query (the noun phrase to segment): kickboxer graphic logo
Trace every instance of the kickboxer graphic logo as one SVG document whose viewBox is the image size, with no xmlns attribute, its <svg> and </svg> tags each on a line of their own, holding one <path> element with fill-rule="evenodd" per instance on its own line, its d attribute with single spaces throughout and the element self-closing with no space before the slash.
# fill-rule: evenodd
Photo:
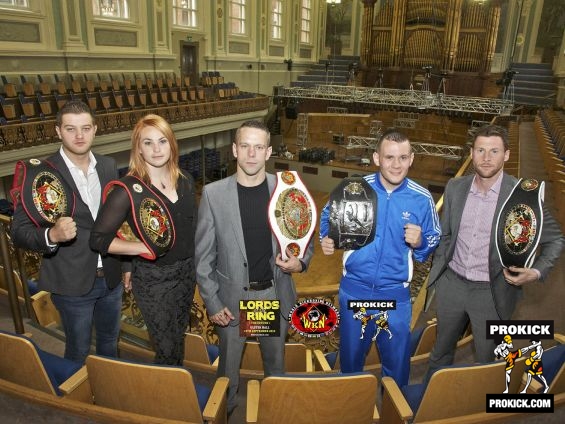
<svg viewBox="0 0 565 424">
<path fill-rule="evenodd" d="M 376 327 L 375 332 L 372 338 L 372 341 L 375 341 L 379 333 L 384 330 L 389 334 L 389 338 L 390 340 L 393 336 L 389 328 L 388 319 L 388 311 L 380 311 L 376 313 L 372 314 L 367 314 L 366 309 L 362 307 L 359 311 L 353 314 L 353 318 L 361 321 L 361 334 L 360 339 L 364 339 L 365 328 L 366 330 L 367 325 L 371 320 L 375 321 Z"/>
<path fill-rule="evenodd" d="M 388 333 L 388 338 L 391 339 L 393 335 L 389 327 L 388 317 L 389 319 L 388 311 L 396 309 L 396 302 L 391 300 L 382 301 L 358 300 L 348 302 L 348 309 L 353 311 L 353 319 L 361 321 L 361 330 L 360 339 L 364 339 L 367 326 L 372 320 L 375 324 L 375 330 L 371 339 L 374 342 L 382 330 Z M 367 312 L 368 310 L 372 310 L 372 312 Z"/>
<path fill-rule="evenodd" d="M 543 393 L 547 393 L 549 387 L 543 373 L 542 357 L 544 352 L 542 345 L 541 339 L 548 339 L 553 338 L 554 330 L 554 326 L 552 321 L 487 321 L 487 338 L 496 338 L 503 334 L 502 340 L 499 339 L 500 343 L 495 347 L 494 352 L 496 358 L 502 358 L 506 361 L 505 376 L 505 389 L 502 393 L 509 393 L 509 386 L 516 361 L 523 356 L 528 356 L 525 362 L 526 366 L 525 372 L 527 379 L 526 385 L 520 393 L 525 394 L 531 383 L 533 377 L 539 380 L 544 386 Z M 513 339 L 530 339 L 530 344 L 522 348 L 514 350 Z"/>
<path fill-rule="evenodd" d="M 531 345 L 514 351 L 509 350 L 513 348 L 513 343 L 510 335 L 505 335 L 502 342 L 495 348 L 494 353 L 497 358 L 503 358 L 506 362 L 506 387 L 503 393 L 508 393 L 509 385 L 511 378 L 511 374 L 514 368 L 516 359 L 520 358 L 520 357 L 531 349 L 535 349 L 540 348 L 542 353 L 541 342 L 534 341 Z M 531 379 L 531 375 L 529 375 L 528 386 Z M 525 393 L 527 387 L 520 393 Z M 531 353 L 536 353 L 536 351 Z M 539 356 L 541 359 L 541 354 Z"/>
</svg>

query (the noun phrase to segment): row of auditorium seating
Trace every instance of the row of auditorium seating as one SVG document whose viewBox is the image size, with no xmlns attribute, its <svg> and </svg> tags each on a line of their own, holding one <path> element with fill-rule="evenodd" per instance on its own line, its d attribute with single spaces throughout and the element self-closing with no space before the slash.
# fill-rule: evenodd
<svg viewBox="0 0 565 424">
<path fill-rule="evenodd" d="M 17 97 L 19 93 L 29 96 L 39 93 L 46 95 L 56 92 L 60 94 L 65 94 L 71 91 L 78 93 L 84 91 L 92 92 L 97 91 L 140 89 L 187 87 L 191 85 L 190 76 L 179 77 L 174 74 L 164 74 L 153 76 L 145 74 L 141 75 L 135 73 L 131 75 L 122 74 L 118 75 L 110 73 L 106 76 L 99 73 L 95 74 L 69 74 L 62 76 L 57 74 L 47 75 L 37 75 L 32 83 L 31 77 L 22 75 L 18 79 L 14 77 L 1 76 L 2 90 L 6 98 Z"/>
<path fill-rule="evenodd" d="M 440 420 L 483 422 L 502 419 L 500 415 L 485 412 L 486 394 L 501 393 L 505 389 L 506 361 L 499 361 L 487 364 L 447 367 L 436 371 L 426 383 L 409 385 L 400 389 L 390 377 L 382 377 L 383 394 L 380 415 L 377 406 L 378 379 L 371 373 L 339 374 L 310 374 L 277 376 L 248 381 L 247 394 L 246 422 L 261 423 L 316 422 L 332 423 L 353 422 L 357 423 L 384 422 L 433 422 Z M 194 422 L 226 422 L 226 397 L 228 382 L 225 377 L 217 377 L 212 388 L 195 383 L 190 372 L 181 367 L 158 366 L 92 355 L 87 358 L 85 368 L 44 351 L 29 338 L 0 331 L 0 348 L 3 360 L 0 364 L 0 384 L 4 391 L 24 386 L 29 397 L 60 399 L 53 405 L 65 409 L 82 402 L 85 414 L 103 413 L 104 408 L 117 419 L 125 419 L 127 414 L 138 419 L 149 417 Z M 565 338 L 556 334 L 556 344 L 543 352 L 543 374 L 549 386 L 547 391 L 553 398 L 555 408 L 562 406 L 565 401 Z M 523 375 L 515 371 L 511 376 L 508 393 L 517 393 L 525 387 Z M 516 360 L 515 370 L 523 370 L 526 356 Z M 530 384 L 527 389 L 530 394 L 539 392 L 544 387 Z"/>
<path fill-rule="evenodd" d="M 200 101 L 162 105 L 148 105 L 144 108 L 124 109 L 120 111 L 110 108 L 107 114 L 105 109 L 96 111 L 98 129 L 97 134 L 103 135 L 131 130 L 138 120 L 148 113 L 158 114 L 172 124 L 236 114 L 263 109 L 267 106 L 269 97 L 243 92 L 234 98 L 214 101 Z M 54 114 L 44 120 L 40 118 L 30 118 L 22 115 L 19 120 L 8 121 L 0 115 L 0 151 L 5 151 L 46 144 L 59 141 L 56 132 Z M 96 102 L 96 99 L 87 99 L 91 101 Z"/>
<path fill-rule="evenodd" d="M 39 76 L 37 86 L 22 75 L 20 85 L 8 81 L 6 77 L 2 76 L 4 92 L 0 97 L 0 124 L 16 123 L 37 120 L 52 119 L 66 101 L 77 98 L 82 100 L 98 113 L 103 113 L 177 105 L 189 103 L 240 98 L 242 94 L 234 82 L 225 83 L 223 82 L 209 85 L 190 85 L 190 77 L 180 78 L 174 75 L 155 78 L 134 76 L 133 80 L 123 74 L 120 79 L 109 74 L 110 80 L 104 79 L 97 74 L 97 81 L 86 75 L 80 78 L 69 75 L 70 81 L 54 76 L 50 85 L 46 78 Z"/>
<path fill-rule="evenodd" d="M 84 91 L 93 92 L 99 90 L 103 91 L 118 90 L 165 88 L 171 88 L 190 87 L 192 82 L 189 76 L 180 77 L 173 73 L 163 73 L 151 75 L 134 73 L 130 74 L 123 73 L 119 74 L 110 73 L 106 75 L 98 73 L 94 74 L 68 74 L 62 75 L 54 74 L 31 76 L 21 75 L 17 77 L 0 76 L 1 91 L 6 98 L 17 97 L 20 92 L 29 97 L 39 92 L 44 95 L 51 94 L 56 91 L 60 94 L 65 94 L 71 91 L 76 93 Z M 225 83 L 224 78 L 218 71 L 203 71 L 199 81 L 197 81 L 192 85 L 213 86 Z"/>
<path fill-rule="evenodd" d="M 559 222 L 564 232 L 565 230 L 565 117 L 553 110 L 548 109 L 544 109 L 535 117 L 534 128 L 537 142 L 548 174 L 551 187 L 550 195 L 552 196 L 556 211 L 556 218 Z"/>
<path fill-rule="evenodd" d="M 211 86 L 224 83 L 224 77 L 220 75 L 221 74 L 217 71 L 203 71 L 201 75 L 200 82 L 201 85 L 206 86 Z"/>
</svg>

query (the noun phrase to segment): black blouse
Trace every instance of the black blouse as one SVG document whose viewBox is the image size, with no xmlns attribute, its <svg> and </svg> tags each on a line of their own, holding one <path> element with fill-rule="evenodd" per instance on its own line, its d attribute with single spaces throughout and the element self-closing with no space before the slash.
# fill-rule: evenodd
<svg viewBox="0 0 565 424">
<path fill-rule="evenodd" d="M 177 190 L 178 200 L 173 203 L 164 195 L 160 196 L 170 213 L 175 229 L 175 241 L 173 247 L 165 254 L 153 261 L 146 260 L 138 255 L 132 259 L 151 262 L 158 266 L 173 264 L 179 260 L 194 257 L 194 244 L 197 213 L 194 185 L 194 180 L 190 174 L 179 177 Z M 108 249 L 118 230 L 125 221 L 132 222 L 132 214 L 130 200 L 124 188 L 120 186 L 115 186 L 108 196 L 98 215 L 91 232 L 90 247 L 104 255 L 108 254 Z M 160 193 L 158 187 L 152 186 L 153 192 Z"/>
</svg>

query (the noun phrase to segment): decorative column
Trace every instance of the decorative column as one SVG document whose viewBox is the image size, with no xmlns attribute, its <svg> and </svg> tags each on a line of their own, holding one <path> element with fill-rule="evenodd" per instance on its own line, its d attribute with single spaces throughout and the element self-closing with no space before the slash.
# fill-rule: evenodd
<svg viewBox="0 0 565 424">
<path fill-rule="evenodd" d="M 372 53 L 372 28 L 374 16 L 374 6 L 377 0 L 361 0 L 364 6 L 361 32 L 362 36 L 361 41 L 361 57 L 360 59 L 361 63 L 370 66 L 372 65 L 371 61 Z"/>
<path fill-rule="evenodd" d="M 63 49 L 68 52 L 86 51 L 86 46 L 82 37 L 82 30 L 81 25 L 82 21 L 80 13 L 80 7 L 79 0 L 61 0 L 61 9 L 60 24 L 62 27 L 62 43 Z"/>
<path fill-rule="evenodd" d="M 170 54 L 170 40 L 171 36 L 169 31 L 167 31 L 167 10 L 163 0 L 156 0 L 153 4 L 153 14 L 151 15 L 153 23 L 151 29 L 153 33 L 153 46 L 151 46 L 151 50 L 155 53 L 159 53 Z"/>
<path fill-rule="evenodd" d="M 525 38 L 526 35 L 525 32 L 527 24 L 528 14 L 529 16 L 531 5 L 531 0 L 521 0 L 520 5 L 518 20 L 516 27 L 516 34 L 513 43 L 512 54 L 511 59 L 511 63 L 517 62 L 521 62 L 527 60 L 524 56 Z"/>
<path fill-rule="evenodd" d="M 214 2 L 205 2 L 206 4 L 205 8 L 210 7 L 209 13 L 211 17 L 211 29 L 210 33 L 211 43 L 209 43 L 209 47 L 211 55 L 216 56 L 226 56 L 227 52 L 226 43 L 227 39 L 226 28 L 226 19 L 223 1 L 221 0 L 217 0 Z"/>
</svg>

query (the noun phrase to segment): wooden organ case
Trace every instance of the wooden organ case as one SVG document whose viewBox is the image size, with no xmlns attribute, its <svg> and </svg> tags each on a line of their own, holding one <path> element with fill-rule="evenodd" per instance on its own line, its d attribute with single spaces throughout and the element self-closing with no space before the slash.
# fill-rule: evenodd
<svg viewBox="0 0 565 424">
<path fill-rule="evenodd" d="M 364 66 L 363 85 L 371 86 L 384 74 L 384 87 L 408 89 L 424 72 L 423 67 L 431 67 L 433 73 L 449 77 L 449 94 L 471 96 L 483 96 L 488 89 L 490 70 L 495 49 L 501 10 L 500 1 L 452 0 L 362 0 L 364 7 L 362 25 L 361 50 L 361 61 Z M 439 78 L 429 80 L 430 91 L 436 90 L 440 84 Z"/>
</svg>

